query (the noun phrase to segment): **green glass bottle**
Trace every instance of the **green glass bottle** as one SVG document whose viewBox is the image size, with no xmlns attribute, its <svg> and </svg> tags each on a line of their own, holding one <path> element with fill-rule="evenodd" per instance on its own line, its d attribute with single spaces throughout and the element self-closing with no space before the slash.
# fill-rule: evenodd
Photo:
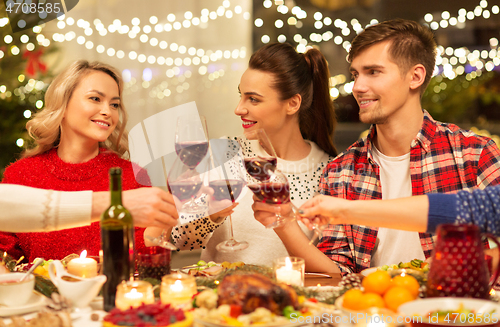
<svg viewBox="0 0 500 327">
<path fill-rule="evenodd" d="M 110 183 L 111 203 L 109 208 L 102 214 L 100 223 L 101 231 L 102 265 L 103 274 L 107 276 L 107 280 L 103 287 L 104 310 L 109 311 L 115 307 L 115 299 L 117 286 L 124 280 L 128 280 L 133 276 L 134 258 L 134 233 L 133 220 L 131 214 L 122 204 L 122 171 L 120 167 L 110 169 L 109 173 Z"/>
</svg>

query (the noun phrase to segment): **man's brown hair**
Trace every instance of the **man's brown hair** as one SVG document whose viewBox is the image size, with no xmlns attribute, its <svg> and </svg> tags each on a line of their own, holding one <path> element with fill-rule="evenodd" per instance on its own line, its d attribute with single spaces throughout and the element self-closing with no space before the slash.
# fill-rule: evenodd
<svg viewBox="0 0 500 327">
<path fill-rule="evenodd" d="M 430 81 L 434 69 L 436 57 L 436 45 L 432 31 L 428 28 L 410 20 L 400 19 L 396 19 L 387 21 L 368 27 L 353 40 L 348 57 L 348 61 L 350 62 L 363 51 L 373 45 L 385 41 L 392 41 L 389 50 L 389 54 L 391 58 L 399 67 L 401 74 L 405 74 L 412 67 L 417 64 L 422 64 L 426 70 L 426 77 L 420 89 L 421 94 L 424 92 Z"/>
</svg>

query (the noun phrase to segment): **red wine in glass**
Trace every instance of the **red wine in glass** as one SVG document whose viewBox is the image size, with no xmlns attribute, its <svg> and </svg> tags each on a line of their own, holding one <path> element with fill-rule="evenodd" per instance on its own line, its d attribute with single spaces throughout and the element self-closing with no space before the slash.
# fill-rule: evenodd
<svg viewBox="0 0 500 327">
<path fill-rule="evenodd" d="M 187 200 L 195 196 L 200 189 L 202 185 L 202 181 L 188 181 L 184 180 L 180 181 L 169 182 L 168 185 L 169 191 L 182 201 Z"/>
<path fill-rule="evenodd" d="M 175 143 L 175 149 L 178 156 L 183 163 L 190 168 L 193 169 L 198 165 L 205 156 L 207 152 L 208 148 L 208 142 L 204 141 L 184 141 L 182 142 Z"/>
<path fill-rule="evenodd" d="M 261 157 L 254 157 L 250 158 L 244 158 L 245 164 L 245 168 L 249 175 L 259 181 L 263 182 L 270 179 L 270 173 L 276 169 L 277 159 L 272 157 L 265 158 Z"/>
<path fill-rule="evenodd" d="M 231 179 L 227 180 L 221 180 L 209 181 L 209 185 L 214 191 L 213 197 L 217 201 L 221 201 L 226 199 L 230 199 L 234 204 L 236 197 L 237 199 L 245 185 L 242 180 L 234 180 Z"/>
<path fill-rule="evenodd" d="M 282 204 L 290 202 L 289 191 L 289 183 L 269 182 L 271 183 L 263 183 L 249 184 L 248 186 L 252 192 L 256 195 L 259 200 L 265 203 L 272 204 Z"/>
</svg>

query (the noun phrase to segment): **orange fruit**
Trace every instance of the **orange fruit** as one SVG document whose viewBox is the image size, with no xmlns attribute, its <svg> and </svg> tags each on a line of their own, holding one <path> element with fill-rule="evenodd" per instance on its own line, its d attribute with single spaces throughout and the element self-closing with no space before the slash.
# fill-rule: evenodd
<svg viewBox="0 0 500 327">
<path fill-rule="evenodd" d="M 364 293 L 360 300 L 360 309 L 367 309 L 373 307 L 383 308 L 385 307 L 385 303 L 381 295 L 380 295 L 376 293 Z"/>
<path fill-rule="evenodd" d="M 361 309 L 360 305 L 360 301 L 363 296 L 363 292 L 359 289 L 351 289 L 347 291 L 346 291 L 343 296 L 343 307 L 347 309 L 355 310 L 359 310 Z"/>
<path fill-rule="evenodd" d="M 392 311 L 397 312 L 398 307 L 402 304 L 411 301 L 415 299 L 412 293 L 407 289 L 399 286 L 395 286 L 388 289 L 386 293 L 384 294 L 383 298 L 386 304 L 387 308 L 391 309 Z"/>
<path fill-rule="evenodd" d="M 378 270 L 365 277 L 362 281 L 362 285 L 366 292 L 371 292 L 376 293 L 380 295 L 384 294 L 387 289 L 391 286 L 391 278 L 388 272 L 379 270 Z"/>
<path fill-rule="evenodd" d="M 416 278 L 410 275 L 406 275 L 402 276 L 397 276 L 393 277 L 392 281 L 392 285 L 401 287 L 405 288 L 410 291 L 410 292 L 414 297 L 415 300 L 418 297 L 419 291 L 420 286 Z"/>
</svg>

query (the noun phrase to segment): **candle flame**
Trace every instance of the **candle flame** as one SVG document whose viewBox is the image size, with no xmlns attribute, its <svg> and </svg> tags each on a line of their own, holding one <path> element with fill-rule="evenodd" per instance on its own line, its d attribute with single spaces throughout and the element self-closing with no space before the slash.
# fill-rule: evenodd
<svg viewBox="0 0 500 327">
<path fill-rule="evenodd" d="M 496 295 L 496 291 L 492 288 L 489 293 L 491 296 L 495 296 Z"/>
<path fill-rule="evenodd" d="M 286 257 L 285 260 L 285 266 L 286 270 L 292 270 L 293 268 L 291 261 L 289 257 Z"/>
<path fill-rule="evenodd" d="M 138 290 L 134 288 L 129 291 L 131 292 L 126 293 L 125 296 L 126 298 L 133 299 L 138 299 L 143 297 L 144 295 L 141 293 L 137 291 Z"/>
<path fill-rule="evenodd" d="M 182 292 L 184 287 L 183 286 L 182 281 L 180 280 L 176 280 L 172 286 L 171 284 L 171 290 L 174 292 Z"/>
<path fill-rule="evenodd" d="M 87 254 L 87 250 L 83 250 L 80 255 L 81 260 L 82 259 L 86 258 Z"/>
</svg>

